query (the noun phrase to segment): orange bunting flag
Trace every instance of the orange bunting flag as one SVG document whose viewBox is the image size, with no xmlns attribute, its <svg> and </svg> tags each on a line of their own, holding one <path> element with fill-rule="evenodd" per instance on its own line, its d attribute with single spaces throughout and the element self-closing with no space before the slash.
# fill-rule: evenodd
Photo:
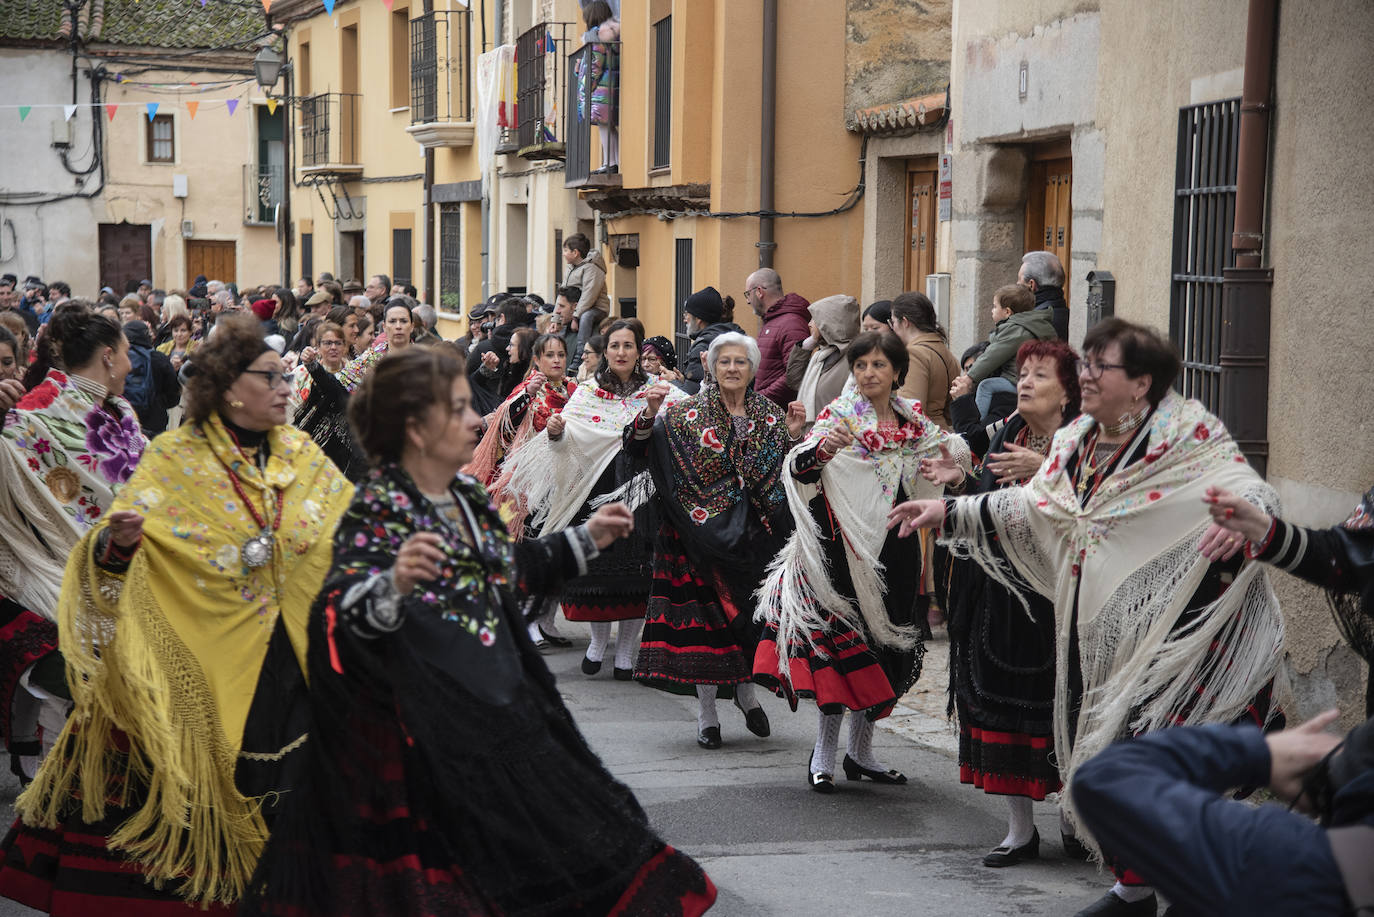
<svg viewBox="0 0 1374 917">
<path fill-rule="evenodd" d="M 275 114 L 275 111 L 278 105 L 278 100 L 274 98 L 269 98 L 267 102 L 267 106 L 270 114 Z"/>
<path fill-rule="evenodd" d="M 190 118 L 193 120 L 195 118 L 199 105 L 199 101 L 188 101 L 185 103 L 188 110 Z"/>
<path fill-rule="evenodd" d="M 114 117 L 118 107 L 119 107 L 117 103 L 106 104 L 106 108 L 109 119 L 112 120 Z"/>
<path fill-rule="evenodd" d="M 261 0 L 264 9 L 264 13 L 270 13 L 270 9 L 272 0 Z"/>
<path fill-rule="evenodd" d="M 395 0 L 383 0 L 384 5 L 388 11 L 391 11 Z"/>
</svg>

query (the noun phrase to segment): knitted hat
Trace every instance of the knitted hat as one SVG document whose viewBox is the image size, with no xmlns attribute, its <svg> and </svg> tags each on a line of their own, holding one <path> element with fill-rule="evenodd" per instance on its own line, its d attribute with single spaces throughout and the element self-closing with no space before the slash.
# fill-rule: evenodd
<svg viewBox="0 0 1374 917">
<path fill-rule="evenodd" d="M 252 311 L 260 321 L 266 321 L 272 318 L 277 306 L 276 302 L 271 299 L 260 299 L 253 302 L 251 307 Z"/>
<path fill-rule="evenodd" d="M 721 296 L 715 288 L 709 286 L 690 295 L 684 303 L 684 312 L 693 316 L 705 322 L 709 325 L 720 321 L 724 314 L 724 306 Z"/>
</svg>

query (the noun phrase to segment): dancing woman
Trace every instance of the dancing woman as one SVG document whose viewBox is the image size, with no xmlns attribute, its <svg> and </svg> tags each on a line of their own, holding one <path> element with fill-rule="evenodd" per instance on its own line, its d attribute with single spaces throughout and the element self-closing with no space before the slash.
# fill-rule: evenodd
<svg viewBox="0 0 1374 917">
<path fill-rule="evenodd" d="M 786 696 L 795 709 L 797 696 L 815 699 L 819 712 L 818 736 L 808 767 L 808 785 L 821 794 L 834 792 L 835 758 L 843 712 L 849 710 L 848 750 L 842 766 L 848 779 L 904 784 L 905 776 L 878 763 L 871 748 L 874 722 L 888 714 L 900 697 L 918 679 L 928 631 L 925 608 L 929 597 L 920 594 L 921 552 L 884 530 L 876 509 L 936 491 L 919 473 L 920 460 L 937 456 L 943 445 L 967 472 L 967 447 L 923 416 L 917 403 L 895 396 L 909 364 L 905 346 L 889 331 L 858 334 L 846 353 L 856 386 L 822 410 L 808 435 L 787 457 L 786 490 L 796 529 L 770 567 L 759 591 L 757 616 L 766 626 L 754 660 L 755 680 Z"/>
<path fill-rule="evenodd" d="M 620 489 L 635 477 L 630 458 L 622 449 L 622 432 L 647 405 L 646 396 L 657 380 L 645 374 L 639 364 L 642 345 L 642 326 L 635 320 L 616 320 L 606 334 L 607 345 L 593 384 L 580 385 L 561 412 L 550 417 L 545 430 L 508 459 L 496 489 L 521 498 L 520 510 L 530 514 L 533 526 L 546 535 L 589 517 L 594 500 Z M 636 535 L 617 542 L 590 564 L 587 573 L 564 585 L 562 604 L 566 619 L 591 623 L 591 641 L 581 667 L 584 674 L 595 675 L 601 669 L 613 622 L 619 621 L 613 677 L 629 681 L 652 583 L 650 539 L 657 527 L 648 503 L 637 510 Z M 669 404 L 687 396 L 673 388 L 664 397 Z"/>
<path fill-rule="evenodd" d="M 1007 837 L 982 860 L 989 867 L 1007 866 L 1039 856 L 1039 837 L 1034 825 L 1032 803 L 1060 789 L 1053 753 L 1054 659 L 1054 611 L 1052 601 L 1039 595 L 1026 596 L 1030 612 L 1023 611 L 1017 599 L 971 560 L 954 560 L 951 571 L 949 627 L 951 707 L 958 712 L 960 781 L 1007 798 L 1010 812 Z M 1076 353 L 1065 343 L 1053 340 L 1025 343 L 1018 351 L 1017 411 L 989 440 L 980 426 L 970 440 L 971 449 L 987 457 L 970 490 L 982 494 L 1025 483 L 1039 470 L 1057 429 L 1078 416 L 1080 399 Z M 966 488 L 964 473 L 945 458 L 924 462 L 925 477 L 961 493 Z M 1074 836 L 1064 835 L 1065 848 L 1080 858 L 1084 850 Z M 975 412 L 972 396 L 954 401 L 956 419 L 964 406 Z"/>
<path fill-rule="evenodd" d="M 223 317 L 194 357 L 187 389 L 188 423 L 155 439 L 112 504 L 70 552 L 57 621 L 75 709 L 31 786 L 15 803 L 20 819 L 3 843 L 0 894 L 55 915 L 232 914 L 268 834 L 268 823 L 289 781 L 291 759 L 305 743 L 305 618 L 331 558 L 329 535 L 354 490 L 307 436 L 286 423 L 287 387 L 280 358 L 263 341 L 260 322 L 251 315 Z"/>
<path fill-rule="evenodd" d="M 381 360 L 350 403 L 350 417 L 374 467 L 333 536 L 335 562 L 309 619 L 310 733 L 300 785 L 286 800 L 242 913 L 324 917 L 454 915 L 700 915 L 713 903 L 715 888 L 696 863 L 658 839 L 630 790 L 607 773 L 578 731 L 547 669 L 527 638 L 515 601 L 519 591 L 556 589 L 634 524 L 624 506 L 603 506 L 584 524 L 514 544 L 480 484 L 457 472 L 471 458 L 481 420 L 471 408 L 463 365 L 445 348 L 416 348 Z"/>
<path fill-rule="evenodd" d="M 659 410 L 670 387 L 665 381 L 648 390 L 645 408 L 625 430 L 625 451 L 648 461 L 663 518 L 654 547 L 652 584 L 635 680 L 674 693 L 696 693 L 699 703 L 697 742 L 708 750 L 722 746 L 716 697 L 733 698 L 754 735 L 769 736 L 769 722 L 753 692 L 752 665 L 757 642 L 753 593 L 769 560 L 777 554 L 792 526 L 783 480 L 783 460 L 792 441 L 789 425 L 799 434 L 803 421 L 798 411 L 786 418 L 774 403 L 749 389 L 759 362 L 758 344 L 743 334 L 727 333 L 714 338 L 706 355 L 712 381 L 696 395 Z"/>
<path fill-rule="evenodd" d="M 1111 317 L 1089 330 L 1079 368 L 1083 415 L 1057 432 L 1047 460 L 1026 486 L 945 501 L 917 500 L 893 508 L 889 523 L 904 534 L 923 527 L 941 527 L 945 540 L 1017 596 L 1037 592 L 1053 599 L 1056 616 L 1055 752 L 1062 781 L 1070 787 L 1076 767 L 1119 738 L 1177 725 L 1244 720 L 1260 725 L 1280 720 L 1269 693 L 1282 656 L 1283 619 L 1263 566 L 1234 558 L 1214 564 L 1196 549 L 1210 521 L 1203 499 L 1210 486 L 1231 490 L 1272 512 L 1278 497 L 1248 464 L 1222 423 L 1199 404 L 1169 391 L 1181 364 L 1174 346 L 1151 329 Z M 1155 914 L 1156 898 L 1138 876 L 1117 867 L 1118 885 L 1081 914 Z M 1060 795 L 1070 828 L 1077 821 L 1064 793 Z"/>
<path fill-rule="evenodd" d="M 342 380 L 348 343 L 346 328 L 327 320 L 317 324 L 313 344 L 301 352 L 301 365 L 296 372 L 295 399 L 300 403 L 294 414 L 294 424 L 309 435 L 350 481 L 359 482 L 366 471 L 366 462 L 348 426 L 346 410 L 350 392 Z"/>
</svg>

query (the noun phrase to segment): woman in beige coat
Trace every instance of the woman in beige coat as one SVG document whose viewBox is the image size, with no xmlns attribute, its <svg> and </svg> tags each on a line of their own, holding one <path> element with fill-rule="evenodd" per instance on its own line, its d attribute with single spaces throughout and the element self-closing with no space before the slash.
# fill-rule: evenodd
<svg viewBox="0 0 1374 917">
<path fill-rule="evenodd" d="M 958 361 L 949 348 L 947 336 L 937 320 L 933 303 L 921 292 L 904 292 L 892 300 L 890 325 L 906 346 L 910 362 L 905 382 L 896 394 L 919 402 L 925 415 L 947 432 L 952 429 L 947 409 L 949 386 L 960 373 Z"/>
<path fill-rule="evenodd" d="M 858 301 L 849 295 L 836 294 L 810 304 L 810 336 L 790 353 L 786 372 L 788 387 L 798 392 L 798 399 L 805 407 L 807 428 L 815 421 L 817 414 L 840 394 L 851 374 L 845 354 L 850 343 L 859 333 L 860 311 Z"/>
</svg>

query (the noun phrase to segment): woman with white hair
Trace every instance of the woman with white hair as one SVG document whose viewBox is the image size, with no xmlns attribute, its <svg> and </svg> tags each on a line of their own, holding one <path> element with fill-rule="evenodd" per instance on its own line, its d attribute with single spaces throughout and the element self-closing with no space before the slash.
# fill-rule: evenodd
<svg viewBox="0 0 1374 917">
<path fill-rule="evenodd" d="M 716 697 L 733 698 L 752 734 L 769 736 L 769 722 L 752 689 L 752 663 L 758 637 L 753 624 L 754 590 L 769 559 L 776 555 L 792 526 L 782 474 L 783 458 L 802 426 L 801 416 L 785 417 L 777 405 L 748 388 L 759 366 L 760 350 L 752 338 L 733 332 L 715 337 L 706 353 L 710 380 L 697 395 L 662 408 L 670 384 L 661 381 L 646 394 L 646 406 L 624 430 L 625 451 L 633 457 L 647 459 L 658 499 L 661 522 L 653 552 L 653 576 L 635 679 L 672 693 L 698 695 L 698 744 L 711 750 L 722 745 Z"/>
</svg>

